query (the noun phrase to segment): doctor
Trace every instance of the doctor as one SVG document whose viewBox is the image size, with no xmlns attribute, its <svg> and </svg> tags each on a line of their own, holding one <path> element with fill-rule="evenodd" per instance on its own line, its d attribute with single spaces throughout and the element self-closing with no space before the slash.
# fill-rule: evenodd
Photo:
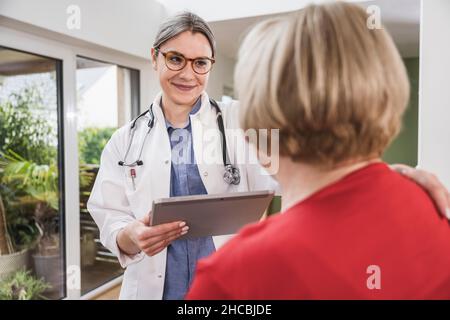
<svg viewBox="0 0 450 320">
<path fill-rule="evenodd" d="M 243 135 L 234 140 L 229 135 L 229 130 L 238 128 L 237 102 L 217 103 L 209 98 L 205 91 L 215 55 L 215 40 L 209 26 L 199 17 L 191 13 L 183 13 L 170 19 L 161 26 L 151 51 L 153 67 L 158 75 L 162 92 L 156 96 L 151 106 L 144 114 L 115 132 L 102 153 L 100 169 L 88 203 L 88 208 L 99 228 L 101 243 L 117 256 L 122 267 L 126 268 L 120 296 L 121 299 L 183 299 L 193 278 L 197 260 L 212 253 L 228 240 L 230 236 L 208 237 L 191 240 L 176 239 L 190 230 L 182 220 L 150 228 L 148 218 L 153 200 L 173 196 L 235 192 L 278 188 L 274 180 L 257 164 L 239 163 L 245 151 L 241 143 L 245 140 Z M 441 205 L 447 205 L 446 190 L 429 174 L 406 167 L 399 167 L 407 175 L 420 182 Z M 226 132 L 223 138 L 216 139 L 205 148 L 205 133 L 211 129 Z M 204 161 L 205 149 L 209 150 L 215 161 Z"/>
<path fill-rule="evenodd" d="M 148 226 L 148 218 L 153 200 L 173 196 L 247 191 L 251 190 L 276 189 L 276 183 L 257 165 L 236 164 L 236 160 L 245 149 L 239 148 L 235 139 L 228 138 L 204 149 L 206 132 L 210 129 L 216 130 L 224 126 L 228 130 L 239 127 L 236 111 L 237 102 L 216 105 L 205 92 L 215 55 L 215 40 L 209 27 L 202 19 L 192 13 L 184 13 L 173 18 L 161 26 L 151 51 L 153 66 L 159 77 L 162 92 L 156 96 L 149 111 L 136 120 L 116 131 L 102 153 L 100 169 L 88 203 L 88 208 L 100 230 L 101 242 L 117 256 L 122 267 L 126 267 L 120 299 L 183 299 L 193 277 L 197 260 L 210 254 L 222 245 L 230 236 L 209 237 L 192 240 L 175 240 L 189 230 L 182 221 L 152 227 Z M 206 151 L 215 156 L 217 161 L 205 161 L 202 156 Z"/>
</svg>

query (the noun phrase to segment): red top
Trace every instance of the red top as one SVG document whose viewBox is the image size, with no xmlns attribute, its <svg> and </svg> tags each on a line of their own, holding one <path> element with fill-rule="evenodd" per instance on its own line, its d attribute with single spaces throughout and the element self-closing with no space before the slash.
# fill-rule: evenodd
<svg viewBox="0 0 450 320">
<path fill-rule="evenodd" d="M 450 298 L 450 230 L 448 221 L 441 217 L 427 194 L 413 182 L 389 169 L 383 162 L 364 167 L 351 173 L 339 181 L 324 188 L 292 207 L 283 214 L 276 215 L 260 223 L 246 227 L 226 245 L 210 257 L 199 262 L 195 279 L 186 299 L 399 299 Z"/>
</svg>

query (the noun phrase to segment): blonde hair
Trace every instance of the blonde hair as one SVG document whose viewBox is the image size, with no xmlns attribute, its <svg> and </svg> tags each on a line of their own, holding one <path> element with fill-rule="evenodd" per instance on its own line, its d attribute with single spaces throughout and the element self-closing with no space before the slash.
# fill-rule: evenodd
<svg viewBox="0 0 450 320">
<path fill-rule="evenodd" d="M 400 130 L 402 116 L 409 98 L 409 82 L 403 62 L 389 34 L 383 29 L 370 30 L 366 25 L 367 15 L 363 9 L 356 5 L 339 2 L 325 5 L 311 5 L 293 15 L 271 19 L 257 25 L 246 37 L 241 47 L 235 74 L 235 81 L 241 105 L 241 124 L 244 129 L 280 129 L 280 155 L 289 157 L 295 161 L 330 166 L 347 160 L 380 155 Z"/>
</svg>

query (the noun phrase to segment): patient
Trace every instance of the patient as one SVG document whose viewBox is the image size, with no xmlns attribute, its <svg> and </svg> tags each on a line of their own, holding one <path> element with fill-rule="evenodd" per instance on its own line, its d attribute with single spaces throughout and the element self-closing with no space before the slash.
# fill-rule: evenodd
<svg viewBox="0 0 450 320">
<path fill-rule="evenodd" d="M 259 24 L 246 38 L 240 51 L 235 80 L 240 96 L 242 111 L 241 118 L 244 129 L 280 128 L 280 167 L 277 176 L 283 191 L 283 213 L 245 228 L 232 240 L 214 255 L 200 262 L 187 299 L 397 299 L 450 298 L 450 230 L 447 220 L 439 215 L 428 195 L 414 183 L 391 170 L 379 157 L 399 131 L 402 115 L 408 102 L 409 86 L 406 71 L 393 41 L 385 30 L 369 30 L 366 26 L 367 15 L 364 10 L 355 5 L 343 3 L 310 6 L 290 17 L 277 18 Z"/>
</svg>

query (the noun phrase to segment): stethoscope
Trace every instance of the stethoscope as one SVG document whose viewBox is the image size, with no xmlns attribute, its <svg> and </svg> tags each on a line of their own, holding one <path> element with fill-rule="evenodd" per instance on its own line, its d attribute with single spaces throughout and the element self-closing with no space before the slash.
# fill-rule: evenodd
<svg viewBox="0 0 450 320">
<path fill-rule="evenodd" d="M 130 138 L 123 160 L 118 162 L 119 166 L 131 167 L 140 166 L 144 164 L 141 158 L 145 143 L 148 136 L 154 125 L 154 121 L 155 119 L 153 111 L 153 103 L 149 109 L 144 112 L 134 119 L 130 127 Z M 216 102 L 212 99 L 210 99 L 210 104 L 215 108 L 217 115 L 217 123 L 221 134 L 222 142 L 222 154 L 225 171 L 223 177 L 225 182 L 231 185 L 238 185 L 240 182 L 240 170 L 230 163 L 227 147 L 223 119 L 221 111 Z M 140 147 L 137 159 L 136 161 L 129 163 L 126 162 L 134 137 L 137 127 L 137 121 L 148 114 L 149 116 L 149 120 L 147 124 L 148 128 L 147 132 Z M 133 176 L 134 169 L 132 173 Z"/>
</svg>

